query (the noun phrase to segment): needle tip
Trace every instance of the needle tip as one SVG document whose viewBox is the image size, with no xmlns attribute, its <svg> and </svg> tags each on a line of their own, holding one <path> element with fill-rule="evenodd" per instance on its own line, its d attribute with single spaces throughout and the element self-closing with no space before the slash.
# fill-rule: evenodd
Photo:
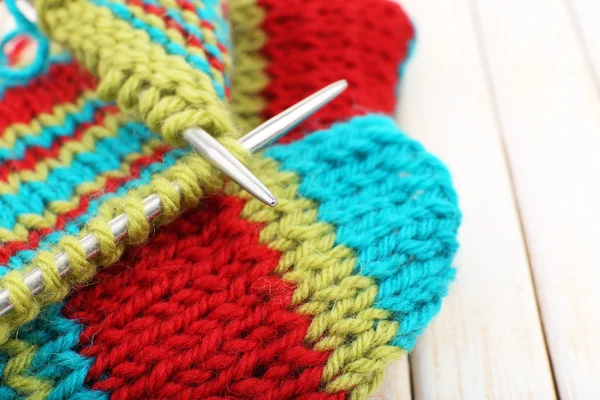
<svg viewBox="0 0 600 400">
<path fill-rule="evenodd" d="M 347 80 L 343 79 L 334 83 L 335 85 L 339 85 L 340 87 L 341 88 L 346 89 L 348 87 L 348 83 Z"/>
<path fill-rule="evenodd" d="M 278 203 L 278 201 L 275 197 L 270 191 L 269 189 L 263 186 L 260 189 L 254 186 L 249 188 L 244 188 L 257 199 L 262 202 L 262 203 L 271 207 L 275 207 Z"/>
<path fill-rule="evenodd" d="M 344 92 L 347 87 L 349 86 L 348 82 L 344 79 L 342 79 L 331 84 L 324 88 L 323 91 L 327 93 L 329 100 L 332 100 L 343 92 Z"/>
</svg>

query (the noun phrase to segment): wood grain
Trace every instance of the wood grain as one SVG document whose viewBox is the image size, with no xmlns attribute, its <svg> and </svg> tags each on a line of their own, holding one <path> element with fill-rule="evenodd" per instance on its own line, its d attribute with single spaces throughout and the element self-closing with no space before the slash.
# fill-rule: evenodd
<svg viewBox="0 0 600 400">
<path fill-rule="evenodd" d="M 369 400 L 409 400 L 412 398 L 411 391 L 410 369 L 407 356 L 391 365 L 387 369 L 384 381 L 379 389 L 374 394 L 369 397 Z"/>
<path fill-rule="evenodd" d="M 587 60 L 594 73 L 598 92 L 600 95 L 600 24 L 598 20 L 600 17 L 600 1 L 594 0 L 567 0 L 568 11 L 573 19 L 582 45 L 583 45 Z"/>
<path fill-rule="evenodd" d="M 506 164 L 491 92 L 488 87 L 468 2 L 440 0 L 405 0 L 404 4 L 416 23 L 418 40 L 413 62 L 407 67 L 401 99 L 399 123 L 407 132 L 423 142 L 430 150 L 449 165 L 459 194 L 464 220 L 460 233 L 461 248 L 457 257 L 458 278 L 439 316 L 421 338 L 411 358 L 414 399 L 554 399 L 554 389 L 536 304 L 524 242 L 512 192 L 510 175 Z"/>
<path fill-rule="evenodd" d="M 507 152 L 514 172 L 514 179 L 528 244 L 547 339 L 559 392 L 562 399 L 600 399 L 600 340 L 600 303 L 598 293 L 600 285 L 600 253 L 597 248 L 600 235 L 600 192 L 597 175 L 600 170 L 600 102 L 592 74 L 586 63 L 586 56 L 563 0 L 504 0 L 500 2 L 476 0 L 475 4 L 506 143 Z"/>
</svg>

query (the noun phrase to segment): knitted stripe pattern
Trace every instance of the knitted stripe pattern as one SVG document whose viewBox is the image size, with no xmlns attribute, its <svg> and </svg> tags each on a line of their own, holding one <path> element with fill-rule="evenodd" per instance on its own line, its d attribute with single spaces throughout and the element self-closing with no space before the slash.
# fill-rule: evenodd
<svg viewBox="0 0 600 400">
<path fill-rule="evenodd" d="M 312 91 L 313 81 L 350 77 L 361 87 L 349 92 L 298 129 L 288 144 L 272 147 L 261 157 L 245 159 L 248 166 L 271 188 L 281 204 L 269 210 L 230 182 L 223 193 L 208 199 L 176 221 L 164 227 L 143 246 L 130 249 L 118 263 L 100 273 L 93 284 L 74 293 L 63 308 L 50 307 L 2 346 L 2 396 L 52 398 L 115 398 L 328 399 L 365 399 L 381 382 L 385 365 L 413 347 L 415 338 L 437 311 L 453 274 L 451 263 L 456 247 L 456 232 L 461 218 L 447 169 L 413 140 L 402 134 L 388 116 L 394 108 L 398 65 L 406 55 L 413 35 L 410 23 L 398 7 L 386 1 L 356 0 L 345 12 L 346 2 L 314 0 L 288 3 L 240 0 L 231 4 L 235 32 L 253 33 L 236 38 L 236 57 L 241 54 L 244 73 L 236 77 L 232 101 L 249 127 L 281 109 L 248 105 L 253 96 L 264 99 L 258 104 L 291 104 Z M 341 32 L 368 7 L 371 21 L 358 26 L 365 30 L 374 26 L 386 32 L 403 31 L 388 42 L 378 42 L 370 63 L 360 63 L 365 51 L 351 52 L 363 30 L 341 41 L 327 32 Z M 308 60 L 313 49 L 301 41 L 295 18 L 315 39 L 310 42 L 334 53 L 317 64 L 306 63 L 289 73 L 287 59 L 272 56 L 290 46 L 299 60 Z M 360 85 L 364 75 L 373 73 L 372 64 L 384 66 L 379 74 L 381 92 L 374 96 L 369 85 Z M 283 26 L 273 41 L 269 18 Z M 249 12 L 246 26 L 239 12 Z M 342 75 L 328 78 L 335 69 Z M 256 76 L 258 80 L 244 80 L 244 76 Z"/>
<path fill-rule="evenodd" d="M 29 168 L 8 175 L 0 200 L 5 206 L 0 235 L 9 243 L 0 250 L 6 262 L 1 284 L 10 290 L 10 298 L 15 310 L 0 321 L 0 343 L 4 342 L 15 328 L 36 317 L 41 307 L 62 300 L 72 286 L 87 282 L 95 273 L 97 265 L 110 265 L 120 257 L 126 245 L 144 243 L 152 229 L 143 212 L 142 199 L 153 193 L 160 195 L 164 213 L 155 223 L 164 224 L 176 217 L 183 208 L 193 207 L 206 192 L 216 192 L 223 185 L 217 173 L 203 158 L 185 149 L 172 148 L 146 127 L 101 98 L 101 91 L 94 78 L 74 61 L 65 61 L 63 57 L 51 57 L 39 76 L 33 76 L 21 85 L 20 80 L 6 84 L 0 106 L 0 115 L 6 115 L 3 140 L 6 147 L 5 158 L 20 161 L 29 155 Z M 228 38 L 228 33 L 208 34 L 211 29 L 217 32 L 226 28 L 220 3 L 193 4 L 182 0 L 179 4 L 157 3 L 154 8 L 164 7 L 164 13 L 174 16 L 174 20 L 195 21 L 204 34 L 207 49 L 218 38 Z M 124 211 L 130 217 L 128 242 L 117 245 L 107 222 Z M 44 277 L 44 292 L 33 299 L 23 281 L 23 275 L 33 268 L 40 268 Z M 85 260 L 84 251 L 76 239 L 92 232 L 100 241 L 100 256 L 91 261 Z M 54 264 L 54 254 L 62 250 L 68 254 L 71 270 L 65 279 L 61 279 Z M 150 33 L 140 29 L 134 30 L 158 52 L 166 52 L 165 48 L 151 42 Z M 181 55 L 174 55 L 184 67 L 196 71 Z M 52 147 L 52 155 L 39 153 L 38 147 Z M 123 23 L 116 15 L 105 13 L 104 17 Z M 174 22 L 163 27 L 172 35 Z M 204 80 L 213 81 L 206 73 L 198 70 Z M 237 143 L 231 138 L 221 138 L 223 143 Z M 224 101 L 215 100 L 216 107 L 224 108 Z M 247 153 L 234 152 L 244 161 Z M 192 18 L 190 9 L 199 10 Z M 173 183 L 180 187 L 181 193 L 177 192 Z M 203 15 L 214 20 L 199 19 Z M 58 15 L 65 13 L 58 8 Z M 216 49 L 225 48 L 221 43 Z M 200 11 L 211 8 L 212 12 Z"/>
<path fill-rule="evenodd" d="M 182 134 L 185 128 L 198 125 L 216 136 L 235 135 L 235 130 L 224 102 L 224 68 L 220 51 L 226 47 L 216 45 L 216 35 L 212 34 L 213 26 L 202 26 L 201 36 L 190 42 L 178 30 L 171 28 L 169 22 L 177 22 L 168 18 L 168 9 L 175 5 L 173 1 L 162 1 L 166 10 L 159 10 L 159 15 L 149 14 L 143 3 L 114 0 L 71 1 L 65 0 L 38 0 L 36 6 L 41 26 L 51 37 L 71 50 L 87 69 L 99 77 L 98 94 L 105 100 L 116 100 L 121 109 L 133 113 L 147 124 L 149 128 L 161 134 L 168 143 L 177 146 L 183 145 Z M 182 19 L 193 14 L 181 12 Z M 202 48 L 200 38 L 209 43 Z M 188 32 L 188 37 L 193 37 L 195 32 Z"/>
</svg>

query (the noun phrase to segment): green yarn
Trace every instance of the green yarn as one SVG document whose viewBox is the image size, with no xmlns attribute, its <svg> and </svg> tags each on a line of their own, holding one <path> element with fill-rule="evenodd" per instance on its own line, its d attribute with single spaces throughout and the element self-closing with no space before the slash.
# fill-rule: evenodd
<svg viewBox="0 0 600 400">
<path fill-rule="evenodd" d="M 267 39 L 267 34 L 259 27 L 265 17 L 265 11 L 256 4 L 257 0 L 235 0 L 230 2 L 231 14 L 231 23 L 234 40 L 233 55 L 235 62 L 235 72 L 232 76 L 234 90 L 232 94 L 232 106 L 236 112 L 241 131 L 247 132 L 257 127 L 263 122 L 262 111 L 266 108 L 267 102 L 260 93 L 269 84 L 269 78 L 265 70 L 268 62 L 261 52 Z"/>
<path fill-rule="evenodd" d="M 189 127 L 198 126 L 217 137 L 225 135 L 237 136 L 230 112 L 214 91 L 210 77 L 190 65 L 183 57 L 167 54 L 164 48 L 153 42 L 145 31 L 136 29 L 124 20 L 116 18 L 109 10 L 86 1 L 52 0 L 37 0 L 36 7 L 42 28 L 54 39 L 69 49 L 85 67 L 99 77 L 98 93 L 102 99 L 109 101 L 115 100 L 121 109 L 137 116 L 151 129 L 161 134 L 167 142 L 176 146 L 183 146 L 182 132 Z"/>
</svg>

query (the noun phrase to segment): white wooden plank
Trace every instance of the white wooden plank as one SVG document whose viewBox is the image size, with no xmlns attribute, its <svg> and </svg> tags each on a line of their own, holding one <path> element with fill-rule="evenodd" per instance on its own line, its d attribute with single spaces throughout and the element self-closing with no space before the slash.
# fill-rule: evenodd
<svg viewBox="0 0 600 400">
<path fill-rule="evenodd" d="M 600 17 L 600 1 L 596 0 L 567 0 L 569 3 L 570 10 L 577 26 L 578 33 L 581 37 L 589 61 L 594 71 L 597 86 L 600 91 L 600 24 L 598 20 Z"/>
<path fill-rule="evenodd" d="M 457 257 L 458 277 L 440 315 L 420 340 L 411 358 L 414 399 L 552 399 L 555 395 L 524 244 L 512 193 L 509 173 L 505 161 L 490 93 L 486 83 L 467 0 L 404 0 L 404 4 L 417 24 L 417 42 L 415 57 L 407 68 L 402 94 L 399 123 L 408 132 L 417 138 L 449 165 L 459 194 L 464 221 L 460 231 L 461 248 Z"/>
<path fill-rule="evenodd" d="M 411 390 L 410 370 L 407 356 L 394 363 L 387 368 L 384 381 L 379 389 L 373 394 L 369 396 L 369 400 L 408 400 L 412 399 Z"/>
<path fill-rule="evenodd" d="M 600 296 L 600 253 L 597 248 L 600 237 L 600 188 L 598 184 L 600 137 L 600 100 L 574 25 L 563 0 L 504 0 L 500 2 L 476 0 L 474 9 L 479 21 L 509 158 L 512 166 L 516 190 L 530 254 L 543 321 L 559 393 L 562 399 L 600 399 Z"/>
</svg>

